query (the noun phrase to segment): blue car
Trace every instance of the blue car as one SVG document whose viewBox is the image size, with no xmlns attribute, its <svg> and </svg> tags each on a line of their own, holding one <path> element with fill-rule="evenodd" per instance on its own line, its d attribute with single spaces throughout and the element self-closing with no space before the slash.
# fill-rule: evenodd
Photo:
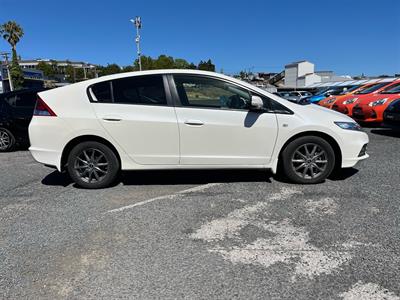
<svg viewBox="0 0 400 300">
<path fill-rule="evenodd" d="M 330 96 L 331 95 L 338 95 L 343 91 L 343 87 L 339 88 L 327 88 L 323 90 L 318 92 L 316 95 L 312 96 L 307 99 L 310 103 L 317 103 L 323 99 Z"/>
</svg>

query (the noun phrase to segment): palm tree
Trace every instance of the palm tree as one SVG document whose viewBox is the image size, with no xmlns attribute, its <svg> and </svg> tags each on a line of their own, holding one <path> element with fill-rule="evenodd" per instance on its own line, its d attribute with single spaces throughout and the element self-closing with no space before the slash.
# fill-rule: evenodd
<svg viewBox="0 0 400 300">
<path fill-rule="evenodd" d="M 20 25 L 13 21 L 8 21 L 0 26 L 0 33 L 5 40 L 11 45 L 12 49 L 11 77 L 13 82 L 14 88 L 20 88 L 23 83 L 23 74 L 21 69 L 18 63 L 18 58 L 16 48 L 17 43 L 18 43 L 24 34 L 24 32 Z"/>
</svg>

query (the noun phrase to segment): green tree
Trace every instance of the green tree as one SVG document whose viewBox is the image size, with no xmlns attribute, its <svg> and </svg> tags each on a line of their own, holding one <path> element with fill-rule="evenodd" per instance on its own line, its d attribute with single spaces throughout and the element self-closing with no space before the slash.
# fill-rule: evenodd
<svg viewBox="0 0 400 300">
<path fill-rule="evenodd" d="M 188 69 L 197 69 L 197 67 L 194 63 L 190 63 L 188 67 Z"/>
<path fill-rule="evenodd" d="M 8 21 L 0 26 L 0 33 L 5 40 L 11 45 L 12 51 L 12 60 L 10 70 L 11 77 L 14 89 L 18 89 L 22 88 L 24 80 L 22 70 L 18 62 L 18 57 L 16 49 L 16 46 L 24 34 L 24 32 L 20 25 L 13 21 Z"/>
<path fill-rule="evenodd" d="M 201 60 L 198 65 L 198 69 L 200 70 L 209 71 L 215 72 L 215 66 L 212 62 L 210 58 L 208 61 L 203 61 Z"/>
<path fill-rule="evenodd" d="M 119 73 L 121 72 L 121 67 L 114 63 L 113 64 L 109 64 L 106 66 L 99 67 L 98 72 L 99 70 L 99 76 L 103 76 L 108 75 Z"/>
<path fill-rule="evenodd" d="M 125 66 L 122 68 L 122 72 L 130 72 L 135 71 L 135 70 L 134 66 Z"/>
<path fill-rule="evenodd" d="M 66 80 L 71 83 L 77 82 L 76 81 L 76 77 L 75 70 L 72 65 L 67 65 L 67 67 L 65 69 L 65 74 Z"/>
<path fill-rule="evenodd" d="M 53 78 L 55 74 L 55 70 L 54 70 L 53 66 L 43 61 L 40 61 L 36 67 L 36 69 L 41 70 L 43 73 L 45 77 L 49 78 Z"/>
<path fill-rule="evenodd" d="M 149 56 L 141 56 L 142 71 L 143 70 L 150 70 L 154 69 L 154 60 Z M 140 70 L 139 66 L 139 62 L 137 58 L 134 62 L 134 66 L 133 67 L 135 71 L 139 71 Z"/>
<path fill-rule="evenodd" d="M 174 64 L 174 68 L 181 69 L 189 69 L 190 64 L 184 59 L 177 58 L 176 60 L 175 58 Z"/>
<path fill-rule="evenodd" d="M 164 55 L 160 55 L 154 63 L 154 69 L 173 69 L 174 67 L 174 61 L 173 57 Z"/>
</svg>

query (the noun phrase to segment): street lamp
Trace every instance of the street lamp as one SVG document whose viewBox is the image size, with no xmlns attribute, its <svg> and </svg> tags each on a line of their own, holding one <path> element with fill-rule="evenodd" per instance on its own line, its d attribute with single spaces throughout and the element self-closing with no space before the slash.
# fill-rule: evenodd
<svg viewBox="0 0 400 300">
<path fill-rule="evenodd" d="M 11 91 L 15 90 L 13 89 L 13 85 L 11 76 L 9 66 L 8 55 L 10 54 L 6 52 L 1 52 L 0 55 L 3 56 L 6 64 L 7 74 L 9 82 L 9 86 L 10 90 Z M 0 67 L 0 71 L 2 71 L 1 69 Z"/>
<path fill-rule="evenodd" d="M 136 28 L 136 36 L 135 41 L 137 48 L 137 52 L 139 65 L 139 69 L 141 72 L 142 68 L 141 61 L 140 42 L 140 34 L 139 30 L 141 29 L 142 25 L 141 17 L 140 16 L 136 16 L 135 19 L 133 19 L 129 20 L 133 23 Z"/>
</svg>

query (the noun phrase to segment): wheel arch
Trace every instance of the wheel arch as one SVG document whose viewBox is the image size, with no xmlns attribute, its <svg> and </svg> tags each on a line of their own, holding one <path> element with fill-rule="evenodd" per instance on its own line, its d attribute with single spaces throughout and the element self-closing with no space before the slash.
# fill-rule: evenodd
<svg viewBox="0 0 400 300">
<path fill-rule="evenodd" d="M 303 131 L 305 132 L 298 133 L 289 138 L 283 145 L 280 150 L 278 157 L 278 168 L 280 168 L 281 162 L 282 153 L 289 143 L 301 137 L 308 136 L 316 136 L 321 138 L 327 141 L 332 147 L 334 151 L 335 155 L 335 164 L 334 171 L 338 170 L 341 167 L 342 163 L 342 153 L 339 145 L 337 141 L 330 135 L 326 133 L 319 131 Z"/>
<path fill-rule="evenodd" d="M 121 157 L 118 151 L 114 145 L 107 140 L 99 136 L 95 135 L 83 135 L 74 138 L 67 143 L 63 150 L 61 158 L 61 166 L 60 164 L 61 171 L 64 171 L 67 164 L 68 158 L 68 156 L 71 150 L 77 145 L 83 142 L 94 141 L 101 143 L 109 147 L 115 154 L 116 155 L 120 165 L 121 167 Z"/>
</svg>

